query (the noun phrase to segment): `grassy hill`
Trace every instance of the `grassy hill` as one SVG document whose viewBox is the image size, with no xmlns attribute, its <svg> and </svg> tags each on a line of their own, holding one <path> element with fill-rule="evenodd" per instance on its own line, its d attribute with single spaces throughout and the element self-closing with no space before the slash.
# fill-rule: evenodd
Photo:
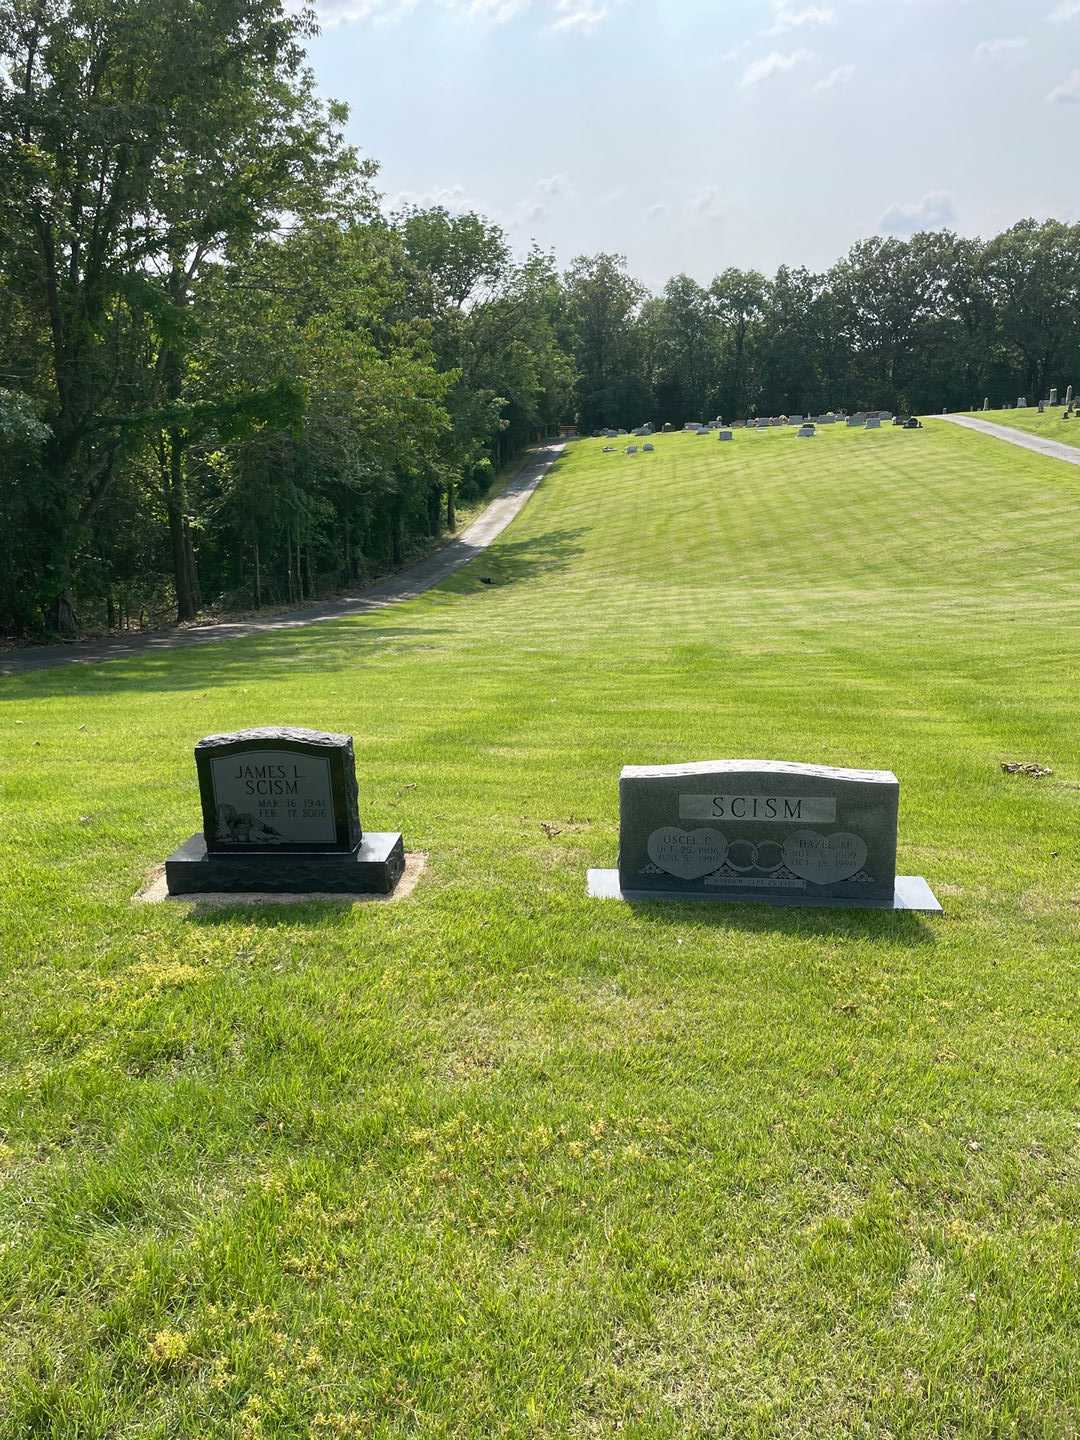
<svg viewBox="0 0 1080 1440">
<path fill-rule="evenodd" d="M 1020 430 L 1026 433 L 1080 447 L 1080 420 L 1074 415 L 1068 420 L 1063 420 L 1064 404 L 1047 408 L 1041 416 L 1035 407 L 1019 410 L 984 411 L 967 412 L 975 418 L 984 419 Z"/>
<path fill-rule="evenodd" d="M 735 442 L 662 435 L 653 456 L 602 455 L 600 442 L 577 443 L 494 549 L 439 590 L 398 609 L 278 635 L 3 682 L 0 949 L 0 1434 L 5 1437 L 672 1436 L 1073 1435 L 1080 1338 L 1080 1000 L 1080 734 L 1077 727 L 1080 470 L 932 421 L 923 432 L 738 433 Z M 584 899 L 586 866 L 615 864 L 620 765 L 746 755 L 894 769 L 902 780 L 899 870 L 928 876 L 946 917 L 693 905 L 635 908 Z M 199 824 L 191 746 L 203 734 L 271 722 L 347 731 L 356 736 L 363 819 L 430 857 L 417 892 L 399 904 L 203 912 L 130 904 L 147 871 Z M 1054 769 L 1038 782 L 1001 772 L 1014 758 Z"/>
</svg>

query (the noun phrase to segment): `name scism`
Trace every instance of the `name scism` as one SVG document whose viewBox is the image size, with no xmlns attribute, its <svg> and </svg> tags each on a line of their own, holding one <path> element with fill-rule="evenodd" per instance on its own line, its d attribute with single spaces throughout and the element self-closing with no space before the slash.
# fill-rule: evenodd
<svg viewBox="0 0 1080 1440">
<path fill-rule="evenodd" d="M 833 823 L 836 818 L 836 797 L 818 796 L 751 795 L 728 794 L 714 795 L 692 794 L 679 794 L 679 817 L 685 819 L 718 819 L 784 823 L 794 821 L 818 823 Z"/>
</svg>

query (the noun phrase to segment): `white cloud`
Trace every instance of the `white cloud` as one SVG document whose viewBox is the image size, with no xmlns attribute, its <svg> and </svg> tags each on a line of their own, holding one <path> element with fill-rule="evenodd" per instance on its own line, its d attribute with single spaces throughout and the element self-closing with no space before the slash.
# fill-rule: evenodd
<svg viewBox="0 0 1080 1440">
<path fill-rule="evenodd" d="M 740 87 L 746 89 L 751 88 L 775 75 L 787 72 L 813 58 L 812 52 L 803 49 L 785 53 L 775 51 L 752 62 L 745 71 L 740 81 Z"/>
<path fill-rule="evenodd" d="M 813 97 L 822 97 L 847 85 L 855 75 L 856 67 L 852 64 L 846 64 L 834 68 L 829 74 L 815 82 L 810 92 Z"/>
<path fill-rule="evenodd" d="M 1024 37 L 1003 37 L 981 41 L 974 49 L 974 61 L 995 63 L 1024 58 L 1029 50 L 1029 40 Z"/>
<path fill-rule="evenodd" d="M 341 23 L 356 22 L 387 23 L 398 20 L 418 9 L 422 4 L 439 8 L 463 19 L 501 26 L 529 12 L 543 19 L 550 30 L 574 30 L 589 33 L 609 16 L 611 5 L 593 0 L 315 0 L 318 16 L 323 25 L 329 28 Z"/>
<path fill-rule="evenodd" d="M 1067 80 L 1050 92 L 1046 98 L 1049 103 L 1060 104 L 1080 104 L 1080 69 L 1074 69 Z"/>
<path fill-rule="evenodd" d="M 712 224 L 727 218 L 727 207 L 724 201 L 724 192 L 714 183 L 697 192 L 690 204 L 691 209 L 704 220 L 709 220 Z"/>
<path fill-rule="evenodd" d="M 596 5 L 587 0 L 556 0 L 557 17 L 550 28 L 557 30 L 574 29 L 589 32 L 605 20 L 610 12 L 607 5 Z"/>
<path fill-rule="evenodd" d="M 795 29 L 813 26 L 824 26 L 834 24 L 835 14 L 831 8 L 813 4 L 797 8 L 783 2 L 777 7 L 773 24 L 762 33 L 768 36 L 780 35 Z"/>
<path fill-rule="evenodd" d="M 573 193 L 573 187 L 569 179 L 564 173 L 559 172 L 549 177 L 542 177 L 536 181 L 536 188 L 541 194 L 551 198 L 569 198 Z"/>
<path fill-rule="evenodd" d="M 651 221 L 655 221 L 665 218 L 669 213 L 669 206 L 663 202 L 656 202 L 646 210 L 646 218 Z"/>
<path fill-rule="evenodd" d="M 916 204 L 894 204 L 886 211 L 877 228 L 884 233 L 899 236 L 910 236 L 921 231 L 948 228 L 956 223 L 956 212 L 953 198 L 949 192 L 939 190 L 926 193 Z"/>
<path fill-rule="evenodd" d="M 1063 23 L 1080 17 L 1080 0 L 1061 0 L 1047 18 L 1053 23 Z"/>
<path fill-rule="evenodd" d="M 456 184 L 451 186 L 437 187 L 427 191 L 402 190 L 386 197 L 385 210 L 392 214 L 407 208 L 427 209 L 441 207 L 454 214 L 458 214 L 473 210 L 482 211 L 484 206 L 478 201 L 469 197 L 463 184 Z"/>
</svg>

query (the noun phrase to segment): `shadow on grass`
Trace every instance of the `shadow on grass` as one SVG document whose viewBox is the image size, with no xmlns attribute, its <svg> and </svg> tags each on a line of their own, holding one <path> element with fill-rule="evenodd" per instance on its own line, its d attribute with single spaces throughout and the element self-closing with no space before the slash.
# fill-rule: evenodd
<svg viewBox="0 0 1080 1440">
<path fill-rule="evenodd" d="M 853 909 L 782 906 L 732 901 L 635 901 L 624 901 L 638 918 L 650 925 L 665 925 L 695 921 L 713 928 L 744 934 L 782 934 L 810 939 L 849 939 L 854 941 L 877 940 L 907 946 L 935 945 L 938 941 L 937 929 L 928 916 L 918 912 L 881 909 Z"/>
<path fill-rule="evenodd" d="M 303 900 L 292 903 L 253 904 L 249 902 L 234 903 L 219 900 L 204 903 L 196 900 L 189 905 L 185 918 L 187 922 L 202 927 L 230 926 L 239 923 L 269 931 L 289 931 L 300 925 L 306 930 L 326 930 L 339 927 L 349 919 L 354 909 L 367 908 L 371 901 L 359 904 L 351 897 L 327 896 L 312 900 Z"/>
<path fill-rule="evenodd" d="M 463 547 L 472 553 L 463 567 L 429 585 L 419 580 L 402 601 L 429 594 L 435 605 L 424 617 L 436 623 L 427 627 L 388 622 L 387 601 L 380 598 L 380 585 L 326 618 L 316 619 L 318 611 L 294 612 L 231 634 L 201 634 L 195 630 L 162 637 L 132 637 L 131 647 L 106 660 L 70 658 L 60 665 L 9 677 L 26 680 L 25 685 L 0 684 L 0 701 L 123 693 L 207 689 L 222 683 L 265 680 L 285 671 L 313 669 L 323 674 L 352 667 L 365 658 L 392 649 L 421 651 L 437 648 L 461 634 L 460 606 L 480 603 L 500 589 L 568 568 L 581 552 L 582 529 L 563 528 L 485 549 Z"/>
</svg>

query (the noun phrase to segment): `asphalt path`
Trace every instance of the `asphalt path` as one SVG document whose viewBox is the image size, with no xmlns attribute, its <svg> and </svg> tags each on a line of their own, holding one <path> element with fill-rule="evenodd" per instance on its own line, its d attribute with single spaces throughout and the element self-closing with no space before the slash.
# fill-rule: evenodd
<svg viewBox="0 0 1080 1440">
<path fill-rule="evenodd" d="M 1080 448 L 1065 443 L 1036 436 L 996 423 L 959 415 L 943 415 L 932 418 L 943 420 L 956 425 L 979 432 L 1035 452 L 1076 465 L 1080 465 Z"/>
<path fill-rule="evenodd" d="M 29 647 L 0 651 L 0 675 L 15 675 L 71 664 L 95 664 L 162 650 L 176 649 L 297 628 L 380 609 L 415 598 L 443 581 L 482 553 L 518 515 L 565 448 L 563 444 L 553 444 L 537 450 L 504 489 L 461 534 L 423 560 L 381 580 L 353 596 L 339 597 L 320 605 L 276 613 L 267 619 L 200 625 L 56 645 Z"/>
</svg>

